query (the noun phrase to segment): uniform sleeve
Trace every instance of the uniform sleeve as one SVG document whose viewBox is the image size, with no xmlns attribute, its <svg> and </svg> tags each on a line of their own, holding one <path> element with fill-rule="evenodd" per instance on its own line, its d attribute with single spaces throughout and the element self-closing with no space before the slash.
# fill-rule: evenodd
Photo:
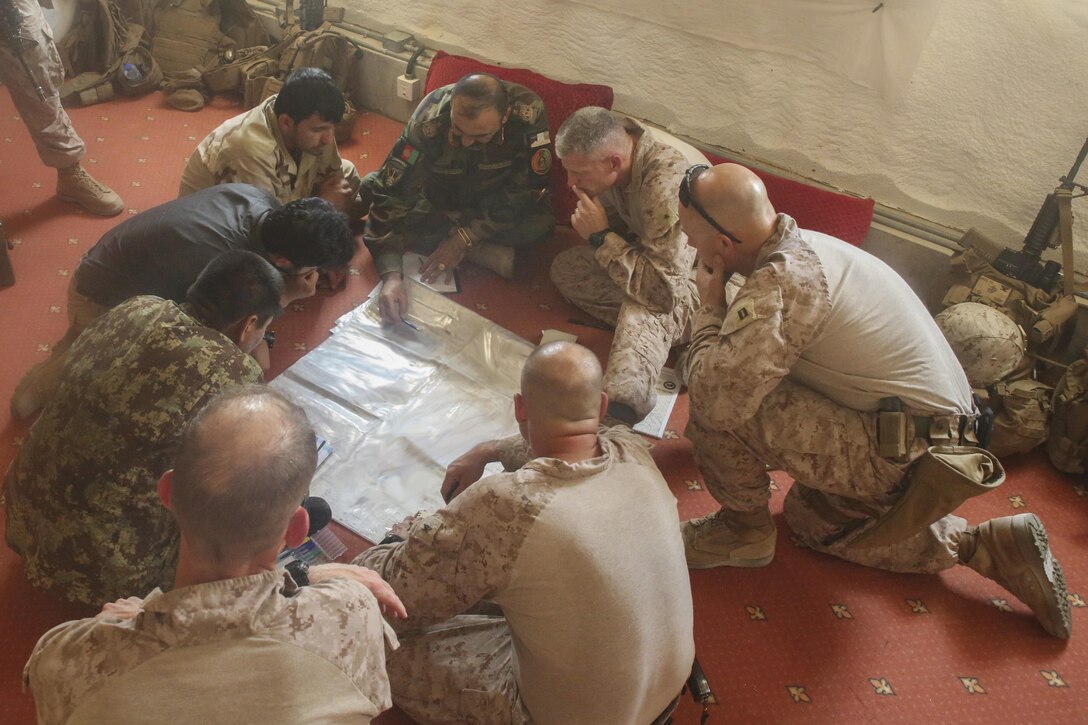
<svg viewBox="0 0 1088 725">
<path fill-rule="evenodd" d="M 457 221 L 469 230 L 477 241 L 486 241 L 496 234 L 509 229 L 528 215 L 536 213 L 550 214 L 551 172 L 554 156 L 546 108 L 538 97 L 526 102 L 516 102 L 511 110 L 526 123 L 517 123 L 514 138 L 507 138 L 506 143 L 518 144 L 511 163 L 509 180 L 500 192 L 487 197 L 478 209 L 464 210 Z"/>
<path fill-rule="evenodd" d="M 520 433 L 496 442 L 500 461 L 506 471 L 515 471 L 523 467 L 527 462 L 533 458 L 528 442 Z"/>
<path fill-rule="evenodd" d="M 80 639 L 92 620 L 81 620 L 68 622 L 55 626 L 40 638 L 24 668 L 23 677 L 23 689 L 33 691 L 39 725 L 61 724 L 67 722 L 75 708 L 79 683 L 87 679 L 79 675 L 77 660 L 68 643 Z"/>
<path fill-rule="evenodd" d="M 499 474 L 479 481 L 439 511 L 414 523 L 405 541 L 371 547 L 353 562 L 375 570 L 393 587 L 405 605 L 410 618 L 398 627 L 416 630 L 447 619 L 465 611 L 482 600 L 492 598 L 507 585 L 521 546 L 536 515 L 530 503 L 523 497 L 509 495 L 502 490 L 515 474 Z"/>
<path fill-rule="evenodd" d="M 415 111 L 377 173 L 371 188 L 373 196 L 364 233 L 364 241 L 374 259 L 379 276 L 402 270 L 402 257 L 410 241 L 403 231 L 405 220 L 411 217 L 423 217 L 433 212 L 433 207 L 423 192 L 426 169 L 422 159 L 433 144 L 422 133 L 421 120 L 436 100 L 429 96 Z"/>
<path fill-rule="evenodd" d="M 374 716 L 392 706 L 390 687 L 386 669 L 386 653 L 399 647 L 396 636 L 382 617 L 379 605 L 373 594 L 363 584 L 344 578 L 332 578 L 302 588 L 293 600 L 294 616 L 277 621 L 286 630 L 281 635 L 328 660 L 351 678 L 360 694 L 375 707 L 369 715 Z"/>
<path fill-rule="evenodd" d="M 216 184 L 237 183 L 251 184 L 260 188 L 269 190 L 281 203 L 290 200 L 291 191 L 279 178 L 276 169 L 276 157 L 262 154 L 236 154 L 226 161 L 218 172 L 212 172 Z"/>
<path fill-rule="evenodd" d="M 692 409 L 707 425 L 719 430 L 731 430 L 753 417 L 766 396 L 788 373 L 801 354 L 819 333 L 830 312 L 830 302 L 821 278 L 809 280 L 807 275 L 792 274 L 781 260 L 773 260 L 757 269 L 748 279 L 727 309 L 706 305 L 696 313 L 693 336 L 688 359 L 687 375 Z"/>
<path fill-rule="evenodd" d="M 625 291 L 626 295 L 655 313 L 668 313 L 691 298 L 689 277 L 696 251 L 689 247 L 679 221 L 676 190 L 683 172 L 682 164 L 663 160 L 656 163 L 642 186 L 639 202 L 645 236 L 629 242 L 618 234 L 610 233 L 594 255 L 611 279 Z"/>
</svg>

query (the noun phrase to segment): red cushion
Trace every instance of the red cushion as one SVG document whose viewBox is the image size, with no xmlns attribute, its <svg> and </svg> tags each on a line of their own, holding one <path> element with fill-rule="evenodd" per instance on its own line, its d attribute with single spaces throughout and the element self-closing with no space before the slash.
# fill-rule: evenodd
<svg viewBox="0 0 1088 725">
<path fill-rule="evenodd" d="M 780 177 L 756 169 L 752 169 L 764 182 L 770 199 L 776 210 L 789 215 L 795 219 L 800 227 L 817 231 L 836 237 L 856 246 L 860 245 L 867 235 L 871 222 L 875 203 L 872 199 L 855 197 L 811 186 L 801 182 Z M 717 164 L 729 161 L 721 157 L 706 154 L 711 164 Z"/>
<path fill-rule="evenodd" d="M 554 140 L 559 127 L 573 111 L 586 106 L 598 106 L 611 109 L 613 101 L 613 90 L 608 86 L 592 84 L 569 84 L 553 80 L 527 69 L 495 66 L 470 58 L 438 51 L 431 63 L 425 86 L 425 92 L 429 93 L 437 88 L 454 83 L 462 77 L 474 72 L 486 72 L 507 81 L 520 84 L 535 92 L 544 102 L 548 115 L 551 135 Z M 553 204 L 557 223 L 568 225 L 576 203 L 576 198 L 568 186 L 565 171 L 556 159 L 552 166 Z"/>
</svg>

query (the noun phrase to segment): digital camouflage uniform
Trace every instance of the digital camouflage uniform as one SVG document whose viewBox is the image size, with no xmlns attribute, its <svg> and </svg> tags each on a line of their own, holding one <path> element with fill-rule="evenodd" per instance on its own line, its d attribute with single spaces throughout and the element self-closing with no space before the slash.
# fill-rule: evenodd
<svg viewBox="0 0 1088 725">
<path fill-rule="evenodd" d="M 746 514 L 766 510 L 770 494 L 767 467 L 785 471 L 796 480 L 786 497 L 784 517 L 798 540 L 808 547 L 877 568 L 909 572 L 937 572 L 957 563 L 957 542 L 967 522 L 950 514 L 897 544 L 856 549 L 847 547 L 848 535 L 870 525 L 902 496 L 899 484 L 910 465 L 929 445 L 925 438 L 914 438 L 909 455 L 900 463 L 880 457 L 877 447 L 876 409 L 879 398 L 898 395 L 913 414 L 972 414 L 971 391 L 956 359 L 919 300 L 898 275 L 870 255 L 824 235 L 822 244 L 803 236 L 792 219 L 780 214 L 776 232 L 763 246 L 756 267 L 727 309 L 704 305 L 695 316 L 687 369 L 691 407 L 687 433 L 710 494 L 728 511 Z M 830 283 L 822 245 L 830 245 L 849 271 Z M 835 370 L 812 354 L 819 347 L 822 355 L 841 355 L 856 360 L 854 371 Z M 874 309 L 884 313 L 876 319 L 897 321 L 871 330 L 861 322 Z M 869 283 L 872 294 L 855 295 L 845 289 Z"/>
<path fill-rule="evenodd" d="M 551 267 L 551 278 L 566 299 L 595 317 L 616 327 L 603 387 L 610 401 L 630 406 L 640 418 L 648 414 L 656 402 L 655 384 L 672 346 L 687 342 L 692 314 L 699 303 L 696 289 L 690 278 L 696 252 L 688 244 L 679 222 L 677 190 L 688 165 L 680 151 L 655 139 L 633 120 L 623 119 L 628 132 L 636 137 L 630 180 L 625 188 L 611 187 L 598 197 L 608 214 L 611 232 L 597 251 L 581 245 L 558 254 Z"/>
<path fill-rule="evenodd" d="M 17 58 L 4 42 L 0 42 L 0 80 L 8 89 L 13 102 L 33 140 L 42 162 L 47 166 L 55 168 L 67 168 L 79 163 L 85 152 L 84 143 L 75 131 L 60 101 L 59 89 L 64 80 L 63 65 L 53 40 L 53 33 L 45 19 L 37 0 L 11 0 L 23 21 L 20 36 L 28 41 L 24 54 L 38 84 L 44 91 L 46 100 L 41 99 Z"/>
<path fill-rule="evenodd" d="M 59 597 L 94 606 L 171 582 L 179 540 L 175 520 L 158 499 L 156 483 L 171 465 L 177 437 L 190 417 L 223 388 L 262 380 L 259 364 L 221 333 L 205 325 L 184 307 L 159 298 L 144 296 L 131 299 L 99 318 L 72 346 L 59 389 L 28 434 L 4 480 L 7 544 L 24 556 L 30 583 Z"/>
<path fill-rule="evenodd" d="M 70 722 L 128 722 L 141 721 L 263 723 L 366 723 L 391 705 L 385 666 L 385 642 L 395 647 L 397 640 L 382 618 L 377 601 L 364 586 L 346 579 L 329 579 L 301 589 L 276 571 L 189 586 L 165 594 L 156 589 L 142 601 L 143 613 L 130 620 L 108 615 L 60 624 L 41 637 L 24 670 L 24 683 L 33 689 L 40 724 L 49 725 Z"/>
<path fill-rule="evenodd" d="M 338 171 L 357 190 L 361 180 L 353 164 L 340 158 L 335 140 L 324 147 L 319 155 L 301 153 L 298 163 L 286 148 L 273 107 L 278 96 L 273 95 L 252 109 L 223 123 L 202 140 L 190 157 L 181 179 L 179 196 L 184 196 L 216 184 L 237 182 L 251 184 L 270 191 L 281 204 L 318 195 L 322 181 Z"/>
<path fill-rule="evenodd" d="M 690 589 L 677 523 L 676 502 L 641 439 L 624 427 L 600 432 L 601 457 L 570 464 L 550 457 L 525 461 L 527 450 L 520 438 L 504 441 L 504 464 L 524 464 L 518 471 L 487 477 L 473 484 L 442 510 L 414 522 L 404 542 L 373 547 L 355 561 L 377 571 L 397 590 L 411 618 L 395 625 L 401 633 L 401 648 L 387 663 L 395 704 L 420 723 L 606 723 L 651 722 L 677 694 L 690 672 L 694 651 Z M 624 523 L 619 527 L 598 525 L 623 507 Z"/>
<path fill-rule="evenodd" d="M 450 111 L 453 85 L 438 88 L 421 101 L 380 170 L 365 179 L 373 197 L 364 237 L 380 275 L 402 271 L 402 254 L 408 250 L 429 254 L 459 226 L 469 231 L 475 241 L 514 247 L 532 245 L 548 238 L 555 227 L 550 196 L 550 174 L 553 155 L 546 109 L 538 96 L 523 86 L 505 82 L 511 105 L 511 116 L 489 143 L 466 148 L 451 133 Z"/>
</svg>

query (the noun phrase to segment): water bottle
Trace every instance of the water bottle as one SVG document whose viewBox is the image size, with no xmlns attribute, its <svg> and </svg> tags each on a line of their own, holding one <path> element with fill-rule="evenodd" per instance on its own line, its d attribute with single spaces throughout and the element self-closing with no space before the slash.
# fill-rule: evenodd
<svg viewBox="0 0 1088 725">
<path fill-rule="evenodd" d="M 122 74 L 128 84 L 135 86 L 143 81 L 143 74 L 137 66 L 131 63 L 123 63 Z"/>
</svg>

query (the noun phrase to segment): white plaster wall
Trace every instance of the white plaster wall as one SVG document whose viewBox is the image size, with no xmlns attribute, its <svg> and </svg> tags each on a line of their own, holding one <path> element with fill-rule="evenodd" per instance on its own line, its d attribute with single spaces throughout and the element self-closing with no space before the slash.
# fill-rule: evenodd
<svg viewBox="0 0 1088 725">
<path fill-rule="evenodd" d="M 721 146 L 955 227 L 977 226 L 1002 243 L 1018 246 L 1043 197 L 1067 170 L 1088 132 L 1088 3 L 1083 0 L 945 0 L 904 97 L 890 104 L 873 91 L 802 60 L 767 52 L 753 52 L 651 23 L 558 0 L 346 0 L 371 28 L 406 30 L 428 45 L 509 65 L 525 66 L 559 79 L 604 83 L 616 89 L 616 108 L 712 145 Z M 709 4 L 727 11 L 727 0 L 678 0 L 682 4 Z M 1088 214 L 1083 212 L 1077 239 L 1085 240 Z M 1088 203 L 1074 205 L 1088 213 Z M 1080 179 L 1088 184 L 1088 168 Z"/>
</svg>

